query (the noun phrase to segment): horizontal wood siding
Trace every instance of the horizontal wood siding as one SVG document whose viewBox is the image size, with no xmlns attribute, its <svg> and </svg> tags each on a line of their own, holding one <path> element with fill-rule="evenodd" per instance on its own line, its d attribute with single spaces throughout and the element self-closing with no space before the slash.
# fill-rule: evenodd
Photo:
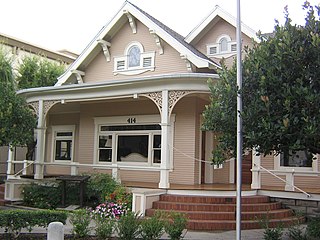
<svg viewBox="0 0 320 240">
<path fill-rule="evenodd" d="M 264 186 L 272 186 L 283 187 L 283 189 L 285 185 L 283 182 L 272 175 L 266 172 L 263 172 L 261 175 L 261 185 Z M 264 156 L 261 157 L 261 166 L 269 170 L 273 170 L 274 168 L 274 156 L 271 154 Z M 278 175 L 283 179 L 285 179 L 285 175 Z"/>
<path fill-rule="evenodd" d="M 82 163 L 92 164 L 94 161 L 94 141 L 95 133 L 94 118 L 97 117 L 120 116 L 127 115 L 137 115 L 160 114 L 157 108 L 153 102 L 149 100 L 143 100 L 141 101 L 135 101 L 109 102 L 95 103 L 85 104 L 81 104 L 80 136 L 79 149 L 79 162 Z"/>
<path fill-rule="evenodd" d="M 148 31 L 150 30 L 137 20 L 137 33 L 133 34 L 128 22 L 125 24 L 114 37 L 110 40 L 111 46 L 109 49 L 111 56 L 111 61 L 107 62 L 103 54 L 102 49 L 93 61 L 89 64 L 85 70 L 84 82 L 88 83 L 93 82 L 99 82 L 114 79 L 127 79 L 133 77 L 119 74 L 114 76 L 114 57 L 123 56 L 126 48 L 129 44 L 135 41 L 140 42 L 143 46 L 145 52 L 155 51 L 155 71 L 151 71 L 138 75 L 139 77 L 144 76 L 149 76 L 168 73 L 179 72 L 187 72 L 185 61 L 181 59 L 180 54 L 163 40 L 161 40 L 164 52 L 162 55 L 160 55 L 153 35 Z M 137 75 L 132 76 L 137 78 Z"/>
<path fill-rule="evenodd" d="M 178 102 L 175 107 L 173 113 L 176 114 L 175 130 L 174 143 L 174 147 L 178 150 L 174 150 L 174 160 L 173 164 L 174 170 L 170 175 L 170 182 L 180 184 L 195 184 L 195 161 L 191 158 L 197 158 L 195 148 L 195 132 L 196 104 L 194 98 L 184 98 Z"/>
<path fill-rule="evenodd" d="M 160 175 L 158 171 L 145 171 L 127 170 L 120 170 L 120 177 L 121 181 L 129 181 L 145 182 L 158 183 L 159 181 Z"/>
<path fill-rule="evenodd" d="M 47 121 L 46 142 L 45 160 L 43 161 L 48 162 L 53 162 L 52 135 L 52 126 L 65 125 L 75 125 L 75 135 L 74 154 L 74 158 L 73 156 L 74 161 L 77 161 L 79 154 L 79 125 L 80 117 L 79 113 L 66 113 L 62 114 L 49 114 Z M 70 174 L 70 170 L 66 170 L 69 167 L 50 166 L 46 166 L 45 169 L 46 174 L 66 174 L 66 171 Z"/>
</svg>

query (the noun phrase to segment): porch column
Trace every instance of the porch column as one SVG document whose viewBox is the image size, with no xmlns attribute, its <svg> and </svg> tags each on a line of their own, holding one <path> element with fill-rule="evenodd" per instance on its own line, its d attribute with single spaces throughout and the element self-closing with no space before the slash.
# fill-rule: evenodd
<svg viewBox="0 0 320 240">
<path fill-rule="evenodd" d="M 164 90 L 163 92 L 162 90 L 162 103 L 161 124 L 161 154 L 160 177 L 159 188 L 163 188 L 165 189 L 170 187 L 169 178 L 170 163 L 169 146 L 169 126 L 170 128 L 169 121 L 169 107 L 168 90 Z"/>
<path fill-rule="evenodd" d="M 252 179 L 251 188 L 254 189 L 261 189 L 261 172 L 260 168 L 261 162 L 261 155 L 257 155 L 257 153 L 253 148 L 252 155 Z"/>
<path fill-rule="evenodd" d="M 38 122 L 36 132 L 37 140 L 36 157 L 34 162 L 35 166 L 35 173 L 34 178 L 37 179 L 43 179 L 44 171 L 44 164 L 43 166 L 44 160 L 44 149 L 45 143 L 44 145 L 45 137 L 45 128 L 44 109 L 44 104 L 43 100 L 39 100 L 38 117 Z"/>
<path fill-rule="evenodd" d="M 12 177 L 14 174 L 14 165 L 13 163 L 15 156 L 13 147 L 10 144 L 8 147 L 8 152 L 7 169 L 7 179 L 13 178 Z"/>
</svg>

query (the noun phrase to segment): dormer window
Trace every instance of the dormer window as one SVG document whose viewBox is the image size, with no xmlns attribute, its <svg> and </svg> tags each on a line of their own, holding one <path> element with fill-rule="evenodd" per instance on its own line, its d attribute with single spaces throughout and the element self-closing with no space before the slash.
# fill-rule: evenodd
<svg viewBox="0 0 320 240">
<path fill-rule="evenodd" d="M 154 71 L 155 66 L 154 65 L 155 52 L 154 51 L 150 52 L 144 52 L 144 49 L 141 43 L 137 42 L 133 42 L 128 45 L 125 50 L 123 56 L 114 57 L 114 74 L 133 75 L 140 74 L 147 71 Z"/>
<path fill-rule="evenodd" d="M 230 36 L 226 35 L 221 35 L 217 40 L 215 44 L 211 44 L 207 45 L 207 54 L 208 56 L 221 57 L 227 57 L 236 53 L 237 47 L 236 42 L 231 40 Z"/>
</svg>

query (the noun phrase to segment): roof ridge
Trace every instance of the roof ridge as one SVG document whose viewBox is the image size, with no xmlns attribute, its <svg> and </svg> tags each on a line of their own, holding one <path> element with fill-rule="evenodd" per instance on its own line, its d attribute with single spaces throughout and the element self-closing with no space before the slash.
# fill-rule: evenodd
<svg viewBox="0 0 320 240">
<path fill-rule="evenodd" d="M 126 2 L 133 6 L 134 7 L 139 11 L 146 16 L 152 21 L 164 30 L 174 38 L 187 48 L 196 55 L 213 63 L 218 66 L 221 65 L 217 63 L 208 57 L 193 46 L 187 42 L 185 41 L 185 37 L 184 37 L 180 34 L 160 21 L 149 14 L 137 6 L 126 0 Z"/>
</svg>

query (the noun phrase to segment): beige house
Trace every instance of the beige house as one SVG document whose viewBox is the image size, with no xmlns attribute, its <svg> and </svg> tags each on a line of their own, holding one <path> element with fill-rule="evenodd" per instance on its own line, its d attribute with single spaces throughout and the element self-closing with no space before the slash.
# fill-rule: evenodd
<svg viewBox="0 0 320 240">
<path fill-rule="evenodd" d="M 92 171 L 111 173 L 115 178 L 133 188 L 134 198 L 134 209 L 143 213 L 162 193 L 189 195 L 222 196 L 235 196 L 235 159 L 228 159 L 221 169 L 214 169 L 210 162 L 211 152 L 215 145 L 215 133 L 201 131 L 202 113 L 206 105 L 210 103 L 210 95 L 207 80 L 219 81 L 217 71 L 220 67 L 219 62 L 223 57 L 229 65 L 236 54 L 236 19 L 218 7 L 187 36 L 183 37 L 131 3 L 126 1 L 121 9 L 99 33 L 59 79 L 54 87 L 23 90 L 19 92 L 33 108 L 38 117 L 38 127 L 36 131 L 38 143 L 35 161 L 26 164 L 25 174 L 34 165 L 34 179 L 42 179 L 47 176 L 74 175 Z M 309 166 L 296 166 L 283 162 L 279 156 L 258 157 L 251 151 L 243 160 L 243 172 L 244 196 L 265 195 L 276 198 L 298 199 L 312 201 L 313 206 L 317 207 L 320 200 L 320 188 L 307 189 L 319 182 L 318 158 Z M 18 186 L 26 182 L 13 171 L 14 159 L 9 153 L 8 179 L 6 183 L 6 200 L 16 200 L 20 199 Z M 255 32 L 243 23 L 242 28 L 243 45 L 250 45 L 256 38 Z M 311 190 L 310 195 L 306 195 L 307 190 Z"/>
</svg>

